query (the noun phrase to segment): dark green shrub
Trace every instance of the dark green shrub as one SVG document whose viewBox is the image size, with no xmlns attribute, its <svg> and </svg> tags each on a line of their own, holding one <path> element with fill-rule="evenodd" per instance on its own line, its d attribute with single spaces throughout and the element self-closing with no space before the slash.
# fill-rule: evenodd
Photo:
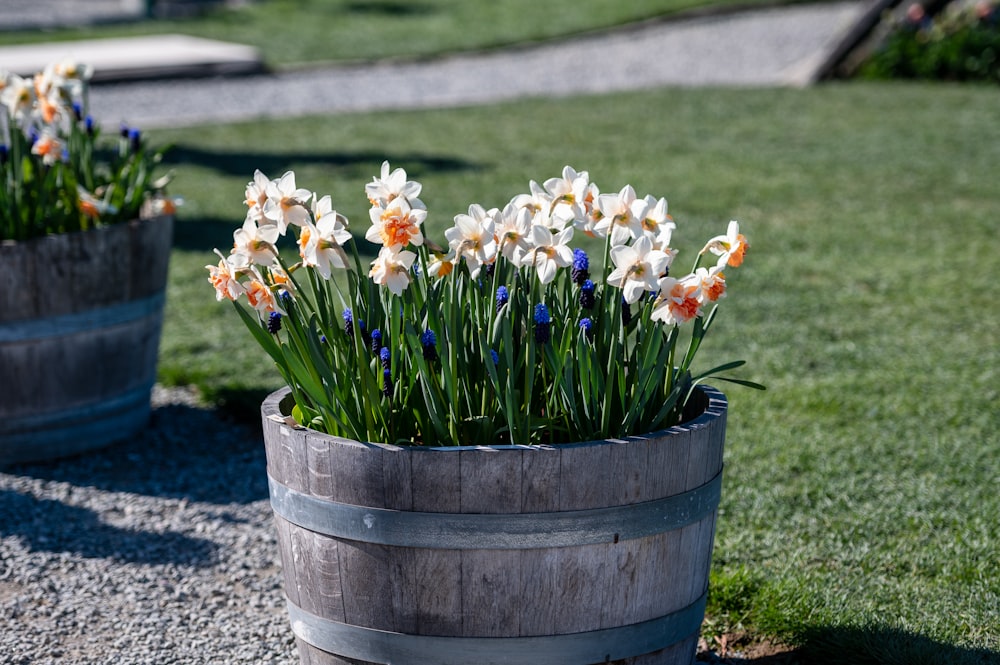
<svg viewBox="0 0 1000 665">
<path fill-rule="evenodd" d="M 926 17 L 919 5 L 912 5 L 905 18 L 894 22 L 881 46 L 861 68 L 860 75 L 869 78 L 906 78 L 969 81 L 990 81 L 1000 84 L 1000 7 L 987 1 L 975 4 L 955 3 L 933 18 Z"/>
</svg>

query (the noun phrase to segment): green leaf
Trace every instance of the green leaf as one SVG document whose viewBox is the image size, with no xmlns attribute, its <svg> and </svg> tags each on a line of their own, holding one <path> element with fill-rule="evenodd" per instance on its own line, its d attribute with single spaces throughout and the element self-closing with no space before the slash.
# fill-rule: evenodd
<svg viewBox="0 0 1000 665">
<path fill-rule="evenodd" d="M 243 305 L 236 301 L 232 301 L 237 312 L 247 328 L 253 335 L 256 340 L 260 345 L 272 358 L 277 364 L 284 364 L 284 358 L 279 345 L 275 338 L 262 326 L 258 317 L 249 313 Z"/>
<path fill-rule="evenodd" d="M 692 376 L 692 381 L 697 381 L 710 376 L 716 376 L 718 373 L 728 371 L 742 366 L 746 364 L 746 362 L 742 360 L 734 361 L 717 366 L 711 369 Z"/>
<path fill-rule="evenodd" d="M 713 375 L 712 379 L 726 382 L 739 385 L 758 390 L 764 391 L 768 390 L 765 385 L 752 381 L 723 376 Z"/>
</svg>

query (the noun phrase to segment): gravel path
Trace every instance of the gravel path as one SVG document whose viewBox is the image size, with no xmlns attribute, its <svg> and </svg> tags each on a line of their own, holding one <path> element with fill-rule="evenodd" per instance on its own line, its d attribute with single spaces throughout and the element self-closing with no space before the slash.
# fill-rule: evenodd
<svg viewBox="0 0 1000 665">
<path fill-rule="evenodd" d="M 94 86 L 90 102 L 95 117 L 145 128 L 282 117 L 389 109 L 449 107 L 497 102 L 527 97 L 601 93 L 669 86 L 774 86 L 807 84 L 849 26 L 861 15 L 865 3 L 855 1 L 792 6 L 666 21 L 652 21 L 614 31 L 523 48 L 412 62 L 385 62 L 329 67 L 244 77 L 180 80 Z M 125 108 L 129 117 L 120 117 Z"/>
<path fill-rule="evenodd" d="M 0 662 L 4 665 L 48 664 L 206 664 L 243 663 L 293 665 L 297 659 L 281 592 L 278 554 L 267 495 L 263 449 L 258 432 L 221 420 L 214 412 L 196 407 L 188 392 L 155 390 L 152 425 L 137 439 L 100 452 L 52 463 L 10 467 L 0 472 Z"/>
</svg>

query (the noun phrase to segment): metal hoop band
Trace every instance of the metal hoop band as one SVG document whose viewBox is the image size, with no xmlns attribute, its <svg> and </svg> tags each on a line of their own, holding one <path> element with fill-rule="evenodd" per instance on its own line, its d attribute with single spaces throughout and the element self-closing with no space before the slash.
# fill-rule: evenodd
<svg viewBox="0 0 1000 665">
<path fill-rule="evenodd" d="M 540 513 L 508 514 L 464 514 L 411 512 L 356 506 L 310 496 L 287 487 L 268 477 L 272 507 L 275 513 L 289 522 L 321 534 L 363 542 L 404 547 L 439 549 L 525 549 L 572 546 L 614 542 L 658 534 L 697 522 L 715 511 L 720 499 L 722 472 L 707 483 L 684 493 L 657 500 L 628 505 L 586 510 Z"/>
<path fill-rule="evenodd" d="M 9 343 L 72 335 L 82 332 L 125 324 L 153 315 L 160 315 L 165 301 L 165 294 L 161 292 L 148 297 L 108 306 L 75 313 L 36 319 L 0 323 L 0 343 Z"/>
<path fill-rule="evenodd" d="M 573 665 L 611 661 L 651 653 L 677 643 L 697 633 L 704 615 L 707 593 L 688 606 L 671 614 L 640 623 L 579 633 L 523 637 L 452 637 L 413 635 L 379 630 L 346 624 L 322 618 L 307 612 L 289 601 L 288 609 L 294 634 L 319 649 L 341 656 L 376 663 L 391 663 L 395 665 L 421 665 L 430 662 L 440 665 L 520 665 L 527 662 L 536 665 Z"/>
</svg>

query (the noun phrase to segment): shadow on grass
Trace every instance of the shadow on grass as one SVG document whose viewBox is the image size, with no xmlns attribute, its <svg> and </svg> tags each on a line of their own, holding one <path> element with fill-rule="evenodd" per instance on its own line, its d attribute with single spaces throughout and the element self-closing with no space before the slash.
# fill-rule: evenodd
<svg viewBox="0 0 1000 665">
<path fill-rule="evenodd" d="M 243 424 L 258 437 L 263 437 L 260 412 L 263 401 L 271 392 L 265 389 L 201 386 L 202 396 L 208 403 L 213 405 L 226 419 Z"/>
<path fill-rule="evenodd" d="M 195 219 L 186 219 L 181 216 L 175 220 L 172 245 L 174 249 L 190 251 L 203 251 L 211 255 L 213 248 L 218 248 L 227 255 L 233 244 L 233 232 L 242 226 L 242 220 L 226 219 L 211 217 L 203 217 Z M 362 258 L 369 260 L 377 255 L 379 247 L 365 239 L 361 225 L 354 225 L 350 230 L 352 237 L 351 242 L 357 246 Z M 278 245 L 283 250 L 295 251 L 294 242 L 279 240 Z M 212 256 L 206 256 L 207 262 L 213 262 Z"/>
<path fill-rule="evenodd" d="M 13 536 L 20 539 L 29 550 L 58 553 L 73 553 L 88 558 L 109 558 L 128 563 L 151 564 L 173 563 L 178 565 L 209 566 L 215 563 L 216 546 L 212 542 L 174 532 L 137 531 L 117 528 L 100 520 L 96 511 L 50 499 L 41 499 L 10 490 L 0 490 L 0 536 Z"/>
<path fill-rule="evenodd" d="M 233 245 L 233 232 L 240 227 L 240 222 L 232 219 L 202 218 L 186 220 L 179 216 L 175 221 L 172 244 L 173 248 L 182 250 L 212 252 L 213 248 L 219 248 L 224 254 L 228 254 Z M 208 256 L 206 263 L 217 261 L 219 257 Z"/>
<path fill-rule="evenodd" d="M 268 498 L 266 463 L 259 428 L 247 427 L 245 423 L 256 423 L 259 419 L 260 394 L 240 395 L 243 411 L 239 421 L 226 417 L 222 411 L 196 408 L 180 404 L 171 404 L 153 409 L 150 425 L 134 437 L 104 449 L 69 458 L 42 463 L 14 465 L 4 468 L 4 472 L 23 475 L 81 486 L 91 486 L 109 492 L 122 492 L 217 504 L 246 504 Z M 256 409 L 250 414 L 250 400 L 256 400 Z"/>
<path fill-rule="evenodd" d="M 937 641 L 922 635 L 891 627 L 877 626 L 854 628 L 831 626 L 810 627 L 801 635 L 796 648 L 776 646 L 767 642 L 734 647 L 736 655 L 721 656 L 713 651 L 699 652 L 697 662 L 712 665 L 1000 665 L 1000 652 L 983 649 L 966 648 Z"/>
<path fill-rule="evenodd" d="M 404 16 L 427 15 L 435 13 L 436 8 L 428 4 L 416 2 L 406 2 L 390 0 L 355 0 L 346 4 L 345 9 L 350 13 L 390 16 Z"/>
<path fill-rule="evenodd" d="M 350 170 L 355 167 L 366 176 L 372 171 L 372 164 L 379 165 L 387 158 L 393 166 L 402 166 L 411 178 L 418 177 L 427 172 L 454 172 L 480 169 L 480 165 L 453 156 L 418 154 L 394 154 L 383 152 L 340 152 L 318 153 L 290 152 L 286 153 L 251 151 L 227 151 L 203 149 L 195 146 L 179 143 L 173 145 L 163 158 L 164 165 L 196 165 L 211 169 L 222 174 L 251 178 L 255 168 L 271 177 L 275 177 L 288 170 L 305 165 L 326 165 Z"/>
<path fill-rule="evenodd" d="M 797 654 L 799 665 L 1000 665 L 1000 652 L 984 649 L 967 648 L 939 642 L 928 637 L 892 627 L 882 626 L 870 626 L 860 628 L 838 627 L 817 627 L 806 630 Z"/>
</svg>

